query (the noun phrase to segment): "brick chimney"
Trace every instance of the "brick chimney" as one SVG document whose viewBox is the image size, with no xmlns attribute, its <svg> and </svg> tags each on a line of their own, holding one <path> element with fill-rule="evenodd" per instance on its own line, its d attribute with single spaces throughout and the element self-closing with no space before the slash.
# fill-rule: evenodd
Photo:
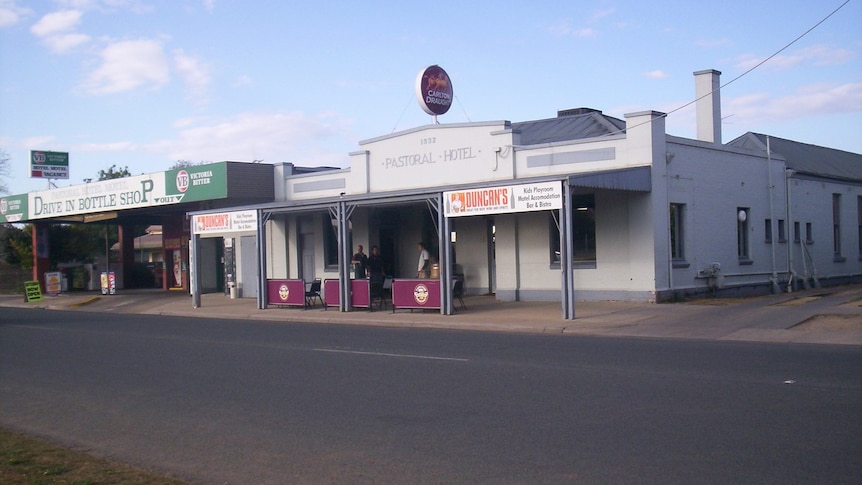
<svg viewBox="0 0 862 485">
<path fill-rule="evenodd" d="M 696 93 L 697 140 L 718 144 L 722 144 L 721 135 L 720 72 L 713 69 L 694 72 Z"/>
</svg>

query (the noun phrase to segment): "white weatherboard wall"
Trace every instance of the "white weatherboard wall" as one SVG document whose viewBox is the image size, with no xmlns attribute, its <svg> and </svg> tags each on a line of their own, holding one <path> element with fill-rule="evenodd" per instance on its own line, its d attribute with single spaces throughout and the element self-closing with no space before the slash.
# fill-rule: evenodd
<svg viewBox="0 0 862 485">
<path fill-rule="evenodd" d="M 674 289 L 705 288 L 708 281 L 695 278 L 698 271 L 719 263 L 727 285 L 767 281 L 773 270 L 771 246 L 765 242 L 765 218 L 784 219 L 784 161 L 776 158 L 771 161 L 773 183 L 772 202 L 773 211 L 770 215 L 769 165 L 766 158 L 753 153 L 690 140 L 674 139 L 667 150 L 675 155 L 669 165 L 669 202 L 685 204 L 683 226 L 686 261 L 691 266 L 674 269 Z M 750 261 L 740 262 L 737 251 L 737 210 L 741 207 L 749 208 L 749 247 Z M 786 272 L 786 245 L 776 244 L 776 272 Z"/>
<path fill-rule="evenodd" d="M 813 256 L 813 265 L 806 259 L 807 268 L 802 265 L 802 244 L 794 241 L 793 224 L 789 224 L 789 241 L 792 245 L 794 268 L 797 274 L 802 277 L 806 269 L 811 276 L 816 269 L 817 277 L 831 277 L 838 278 L 862 272 L 862 256 L 860 252 L 859 229 L 860 225 L 858 199 L 862 194 L 862 186 L 854 186 L 823 181 L 791 178 L 790 187 L 791 215 L 793 220 L 800 222 L 801 240 L 805 248 Z M 841 194 L 840 221 L 840 258 L 834 255 L 833 239 L 832 194 Z M 806 223 L 812 223 L 812 239 L 808 241 L 806 235 Z"/>
</svg>

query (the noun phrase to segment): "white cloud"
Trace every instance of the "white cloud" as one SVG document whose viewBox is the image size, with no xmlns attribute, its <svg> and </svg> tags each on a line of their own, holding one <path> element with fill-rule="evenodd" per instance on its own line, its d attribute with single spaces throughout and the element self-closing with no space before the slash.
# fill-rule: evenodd
<svg viewBox="0 0 862 485">
<path fill-rule="evenodd" d="M 240 161 L 263 160 L 269 162 L 288 161 L 303 165 L 343 165 L 347 158 L 347 153 L 353 148 L 347 121 L 331 117 L 310 117 L 298 112 L 247 112 L 223 119 L 208 119 L 200 118 L 180 120 L 175 124 L 179 129 L 176 139 L 157 141 L 147 146 L 148 150 L 163 154 L 170 160 L 233 160 Z M 336 151 L 331 147 L 343 144 L 344 151 Z"/>
<path fill-rule="evenodd" d="M 26 16 L 30 14 L 32 10 L 18 6 L 16 0 L 0 0 L 0 28 L 13 25 L 18 23 Z"/>
<path fill-rule="evenodd" d="M 31 27 L 30 31 L 39 38 L 55 53 L 64 53 L 80 45 L 87 44 L 90 40 L 90 36 L 74 32 L 81 20 L 83 13 L 78 10 L 65 10 L 47 14 Z"/>
<path fill-rule="evenodd" d="M 137 145 L 131 142 L 121 141 L 122 142 L 100 143 L 86 143 L 76 146 L 76 150 L 91 152 L 112 152 L 134 150 L 138 149 Z"/>
<path fill-rule="evenodd" d="M 547 27 L 547 29 L 552 35 L 562 37 L 570 35 L 572 31 L 569 19 L 563 19 L 554 24 Z"/>
<path fill-rule="evenodd" d="M 55 136 L 34 136 L 32 137 L 27 137 L 21 140 L 21 146 L 29 149 L 42 150 L 49 150 L 53 148 L 53 144 L 55 140 Z"/>
<path fill-rule="evenodd" d="M 203 2 L 204 6 L 209 13 L 213 13 L 215 6 L 215 0 L 203 0 Z"/>
<path fill-rule="evenodd" d="M 239 87 L 250 86 L 254 85 L 254 79 L 247 75 L 239 75 L 235 80 L 232 87 Z"/>
<path fill-rule="evenodd" d="M 727 115 L 734 115 L 738 122 L 745 125 L 766 120 L 770 121 L 794 119 L 829 114 L 862 112 L 862 83 L 849 83 L 839 85 L 817 84 L 801 87 L 795 93 L 783 96 L 774 97 L 766 93 L 755 93 L 730 99 L 722 111 Z"/>
<path fill-rule="evenodd" d="M 184 53 L 183 49 L 176 49 L 173 53 L 174 66 L 181 77 L 187 86 L 191 97 L 201 100 L 206 94 L 211 81 L 209 71 L 209 67 L 199 60 Z"/>
<path fill-rule="evenodd" d="M 668 77 L 668 74 L 663 71 L 659 70 L 651 70 L 653 71 L 644 72 L 643 75 L 648 78 L 653 79 L 664 79 Z"/>
<path fill-rule="evenodd" d="M 591 22 L 595 22 L 606 17 L 610 16 L 616 12 L 616 8 L 610 8 L 596 11 L 590 17 Z"/>
<path fill-rule="evenodd" d="M 835 48 L 823 45 L 815 45 L 793 51 L 787 54 L 779 54 L 767 61 L 763 67 L 780 70 L 792 68 L 803 64 L 824 65 L 831 65 L 842 64 L 857 56 L 856 52 L 841 48 Z M 767 57 L 759 57 L 752 54 L 746 54 L 739 57 L 735 66 L 737 69 L 744 70 L 750 69 L 763 61 Z"/>
<path fill-rule="evenodd" d="M 567 37 L 571 36 L 578 37 L 594 37 L 597 35 L 597 31 L 592 28 L 588 27 L 577 29 L 572 28 L 568 20 L 563 20 L 548 27 L 547 30 L 553 35 L 559 37 Z"/>
<path fill-rule="evenodd" d="M 143 87 L 157 89 L 167 84 L 170 80 L 170 72 L 168 59 L 164 52 L 162 45 L 158 41 L 142 39 L 143 40 L 122 41 L 109 45 L 100 53 L 101 65 L 89 74 L 86 80 L 79 86 L 86 92 L 97 95 L 111 94 L 126 91 Z"/>
<path fill-rule="evenodd" d="M 74 29 L 80 22 L 82 16 L 82 12 L 78 10 L 66 10 L 50 13 L 45 15 L 35 24 L 30 29 L 33 34 L 40 37 L 44 37 L 67 32 Z"/>
<path fill-rule="evenodd" d="M 69 34 L 55 35 L 47 37 L 44 40 L 47 46 L 55 53 L 65 53 L 80 45 L 86 44 L 90 41 L 90 37 L 84 34 L 70 33 Z"/>
</svg>

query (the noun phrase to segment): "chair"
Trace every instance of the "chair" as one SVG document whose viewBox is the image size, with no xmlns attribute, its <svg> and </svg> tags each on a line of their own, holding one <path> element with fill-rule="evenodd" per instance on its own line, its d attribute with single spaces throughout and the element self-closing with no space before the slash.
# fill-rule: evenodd
<svg viewBox="0 0 862 485">
<path fill-rule="evenodd" d="M 463 299 L 464 293 L 464 278 L 455 278 L 453 281 L 453 285 L 452 294 L 453 298 L 457 298 L 461 305 L 462 311 L 467 309 Z"/>
<path fill-rule="evenodd" d="M 323 305 L 323 301 L 320 293 L 321 291 L 321 279 L 315 279 L 308 285 L 305 294 L 305 303 L 306 307 L 316 307 L 315 298 Z"/>
</svg>

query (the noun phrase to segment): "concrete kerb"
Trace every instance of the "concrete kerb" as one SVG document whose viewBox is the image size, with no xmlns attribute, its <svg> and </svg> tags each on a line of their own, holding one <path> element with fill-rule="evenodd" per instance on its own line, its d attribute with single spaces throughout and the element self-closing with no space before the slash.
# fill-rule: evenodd
<svg viewBox="0 0 862 485">
<path fill-rule="evenodd" d="M 862 284 L 745 299 L 703 300 L 678 304 L 660 304 L 625 302 L 576 302 L 576 320 L 562 321 L 560 303 L 516 302 L 498 302 L 491 296 L 474 296 L 466 298 L 467 310 L 448 317 L 433 311 L 386 310 L 370 312 L 360 310 L 344 313 L 332 308 L 325 311 L 319 307 L 306 310 L 273 308 L 258 310 L 254 299 L 231 299 L 221 294 L 203 294 L 201 308 L 194 308 L 187 294 L 154 290 L 120 292 L 116 295 L 73 294 L 45 298 L 41 303 L 27 304 L 21 295 L 0 295 L 0 306 L 181 316 L 186 317 L 233 318 L 257 321 L 368 325 L 402 328 L 440 328 L 479 331 L 495 331 L 566 335 L 587 335 L 632 337 L 756 341 L 862 345 Z"/>
</svg>

